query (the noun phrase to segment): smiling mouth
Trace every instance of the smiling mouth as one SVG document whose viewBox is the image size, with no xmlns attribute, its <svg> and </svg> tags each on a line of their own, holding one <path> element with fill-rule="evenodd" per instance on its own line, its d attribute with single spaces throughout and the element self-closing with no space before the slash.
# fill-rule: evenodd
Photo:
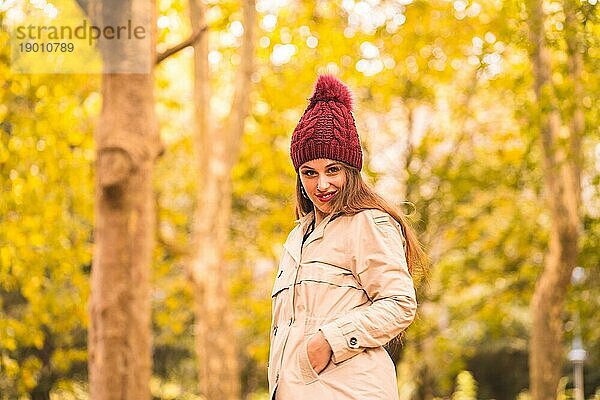
<svg viewBox="0 0 600 400">
<path fill-rule="evenodd" d="M 335 192 L 328 193 L 324 195 L 316 195 L 317 198 L 321 201 L 327 201 L 331 199 L 337 192 L 338 191 L 333 191 Z"/>
</svg>

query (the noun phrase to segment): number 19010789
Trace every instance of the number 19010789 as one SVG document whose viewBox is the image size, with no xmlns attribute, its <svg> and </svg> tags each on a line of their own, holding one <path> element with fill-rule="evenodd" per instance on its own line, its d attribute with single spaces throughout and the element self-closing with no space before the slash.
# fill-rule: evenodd
<svg viewBox="0 0 600 400">
<path fill-rule="evenodd" d="M 63 52 L 61 53 L 69 52 L 73 52 L 75 48 L 74 43 L 70 42 L 44 42 L 40 43 L 34 42 L 27 42 L 23 43 L 19 43 L 19 48 L 20 52 L 27 53 L 44 53 Z"/>
</svg>

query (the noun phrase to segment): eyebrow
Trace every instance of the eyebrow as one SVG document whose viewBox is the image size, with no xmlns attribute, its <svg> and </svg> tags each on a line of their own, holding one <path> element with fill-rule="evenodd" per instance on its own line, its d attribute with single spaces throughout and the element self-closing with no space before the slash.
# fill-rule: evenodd
<svg viewBox="0 0 600 400">
<path fill-rule="evenodd" d="M 339 165 L 339 162 L 333 162 L 329 164 L 324 168 L 328 168 L 335 165 Z M 316 169 L 312 167 L 307 165 L 308 166 L 304 166 L 301 168 L 306 169 Z"/>
</svg>

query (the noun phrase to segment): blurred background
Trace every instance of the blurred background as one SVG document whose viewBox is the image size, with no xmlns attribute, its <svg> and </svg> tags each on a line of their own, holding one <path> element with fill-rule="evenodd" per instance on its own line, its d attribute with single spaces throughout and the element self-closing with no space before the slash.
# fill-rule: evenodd
<svg viewBox="0 0 600 400">
<path fill-rule="evenodd" d="M 17 73 L 11 69 L 10 25 L 32 18 L 51 18 L 78 7 L 84 16 L 88 1 L 0 1 L 0 274 L 0 399 L 99 399 L 88 377 L 103 366 L 90 361 L 90 350 L 107 293 L 129 290 L 138 283 L 106 285 L 92 276 L 92 268 L 129 268 L 127 263 L 104 265 L 103 252 L 133 239 L 102 236 L 112 222 L 102 205 L 124 194 L 111 187 L 142 194 L 115 176 L 119 158 L 103 164 L 98 155 L 118 128 L 152 139 L 142 170 L 152 170 L 147 200 L 150 222 L 139 224 L 149 238 L 148 259 L 139 263 L 147 279 L 148 333 L 151 362 L 143 380 L 152 399 L 268 399 L 267 369 L 272 286 L 283 242 L 294 225 L 295 174 L 289 156 L 289 138 L 307 103 L 318 73 L 333 73 L 354 92 L 354 114 L 364 150 L 364 175 L 389 201 L 408 213 L 431 261 L 428 275 L 417 275 L 419 314 L 404 336 L 402 345 L 388 349 L 397 365 L 400 399 L 541 399 L 544 389 L 561 399 L 600 399 L 600 202 L 600 74 L 600 25 L 596 0 L 533 1 L 515 0 L 214 1 L 158 0 L 153 18 L 156 58 L 149 76 L 122 79 L 97 73 Z M 551 370 L 558 381 L 532 395 L 532 361 L 538 371 Z M 145 306 L 124 311 L 121 329 Z M 132 89 L 120 98 L 114 94 L 132 84 Z"/>
</svg>

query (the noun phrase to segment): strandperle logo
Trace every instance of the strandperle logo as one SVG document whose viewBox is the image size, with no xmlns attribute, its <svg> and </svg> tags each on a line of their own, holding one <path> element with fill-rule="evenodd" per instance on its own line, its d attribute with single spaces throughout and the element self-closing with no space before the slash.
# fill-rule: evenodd
<svg viewBox="0 0 600 400">
<path fill-rule="evenodd" d="M 152 27 L 151 8 L 146 0 L 135 0 L 136 7 L 125 6 L 123 0 L 101 0 L 101 9 L 87 10 L 80 7 L 77 2 L 66 1 L 57 3 L 51 13 L 45 9 L 23 7 L 20 13 L 13 13 L 14 17 L 5 19 L 2 23 L 10 33 L 11 53 L 11 72 L 16 73 L 56 73 L 60 74 L 83 73 L 88 74 L 111 73 L 149 73 L 154 62 L 152 43 Z"/>
<path fill-rule="evenodd" d="M 54 40 L 59 41 L 77 39 L 86 40 L 91 47 L 97 39 L 117 40 L 125 39 L 129 40 L 136 39 L 145 39 L 147 34 L 145 27 L 140 25 L 134 26 L 131 20 L 128 20 L 126 24 L 117 26 L 107 26 L 101 27 L 89 24 L 85 19 L 80 25 L 74 27 L 66 25 L 57 26 L 49 25 L 29 25 L 25 26 L 21 25 L 16 27 L 16 39 L 21 40 Z"/>
</svg>

